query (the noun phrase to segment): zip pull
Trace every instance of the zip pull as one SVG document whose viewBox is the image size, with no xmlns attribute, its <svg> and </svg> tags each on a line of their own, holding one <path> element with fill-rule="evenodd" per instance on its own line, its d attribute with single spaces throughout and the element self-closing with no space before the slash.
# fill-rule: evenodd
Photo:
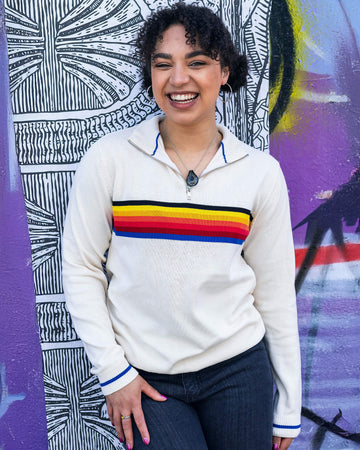
<svg viewBox="0 0 360 450">
<path fill-rule="evenodd" d="M 186 190 L 187 200 L 190 201 L 191 201 L 191 187 L 186 184 Z"/>
</svg>

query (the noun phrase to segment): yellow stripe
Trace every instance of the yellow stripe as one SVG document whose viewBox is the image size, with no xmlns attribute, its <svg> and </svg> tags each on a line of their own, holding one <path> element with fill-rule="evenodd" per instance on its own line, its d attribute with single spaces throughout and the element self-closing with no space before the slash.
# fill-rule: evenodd
<svg viewBox="0 0 360 450">
<path fill-rule="evenodd" d="M 143 206 L 113 206 L 113 213 L 115 217 L 128 216 L 142 216 L 146 217 L 151 216 L 172 217 L 177 218 L 191 218 L 206 219 L 211 218 L 214 220 L 231 221 L 235 221 L 249 224 L 249 214 L 245 213 L 226 211 L 194 209 L 190 208 L 175 208 L 160 207 L 149 205 L 145 205 Z"/>
</svg>

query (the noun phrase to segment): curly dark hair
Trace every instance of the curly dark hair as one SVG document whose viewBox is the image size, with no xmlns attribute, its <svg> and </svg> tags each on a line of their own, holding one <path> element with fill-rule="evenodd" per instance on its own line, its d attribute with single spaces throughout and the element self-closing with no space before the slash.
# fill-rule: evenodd
<svg viewBox="0 0 360 450">
<path fill-rule="evenodd" d="M 158 40 L 162 38 L 163 34 L 170 26 L 179 24 L 184 26 L 187 43 L 193 46 L 198 44 L 200 48 L 210 55 L 212 59 L 219 59 L 221 67 L 228 67 L 230 73 L 228 81 L 234 91 L 239 90 L 246 82 L 246 78 L 248 71 L 248 66 L 246 56 L 238 53 L 233 43 L 229 32 L 219 17 L 206 7 L 201 7 L 178 2 L 171 7 L 153 12 L 145 22 L 138 35 L 135 45 L 135 51 L 142 64 L 142 87 L 145 89 L 151 85 L 151 60 Z M 226 84 L 221 87 L 221 91 L 231 91 Z"/>
</svg>

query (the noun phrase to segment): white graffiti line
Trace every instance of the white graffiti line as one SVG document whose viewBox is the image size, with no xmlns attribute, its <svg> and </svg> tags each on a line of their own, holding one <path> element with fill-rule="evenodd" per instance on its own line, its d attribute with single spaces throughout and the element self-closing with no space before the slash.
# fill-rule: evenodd
<svg viewBox="0 0 360 450">
<path fill-rule="evenodd" d="M 318 46 L 311 38 L 304 33 L 302 33 L 302 37 L 303 41 L 309 49 L 313 51 L 316 55 L 322 59 L 327 61 L 329 60 L 329 56 L 325 53 L 325 51 Z"/>
<path fill-rule="evenodd" d="M 6 383 L 6 381 L 5 364 L 0 364 L 0 385 L 1 389 L 0 406 L 0 419 L 5 415 L 11 404 L 17 401 L 23 400 L 25 398 L 25 394 L 9 394 L 8 391 L 8 387 Z"/>
<path fill-rule="evenodd" d="M 324 93 L 317 93 L 305 90 L 302 90 L 298 96 L 296 97 L 310 102 L 321 103 L 348 103 L 350 100 L 348 96 L 346 95 L 341 95 L 334 93 L 336 92 Z"/>
</svg>

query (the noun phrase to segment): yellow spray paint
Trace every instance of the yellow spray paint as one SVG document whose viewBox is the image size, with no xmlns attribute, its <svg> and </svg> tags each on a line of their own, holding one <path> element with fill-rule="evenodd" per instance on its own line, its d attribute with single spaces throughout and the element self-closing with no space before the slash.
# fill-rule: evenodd
<svg viewBox="0 0 360 450">
<path fill-rule="evenodd" d="M 295 101 L 301 99 L 308 100 L 309 96 L 304 87 L 307 82 L 307 75 L 305 70 L 307 59 L 308 47 L 313 46 L 311 37 L 313 32 L 314 27 L 310 23 L 302 5 L 300 0 L 286 0 L 291 14 L 293 31 L 295 42 L 296 59 L 295 74 L 295 78 L 293 82 L 289 106 L 283 115 L 274 132 L 274 133 L 285 132 L 291 132 L 296 126 L 302 118 L 297 114 L 296 110 L 293 106 Z M 287 82 L 283 78 L 283 67 L 281 67 L 280 74 L 270 92 L 269 107 L 271 113 L 276 103 L 282 83 Z"/>
</svg>

